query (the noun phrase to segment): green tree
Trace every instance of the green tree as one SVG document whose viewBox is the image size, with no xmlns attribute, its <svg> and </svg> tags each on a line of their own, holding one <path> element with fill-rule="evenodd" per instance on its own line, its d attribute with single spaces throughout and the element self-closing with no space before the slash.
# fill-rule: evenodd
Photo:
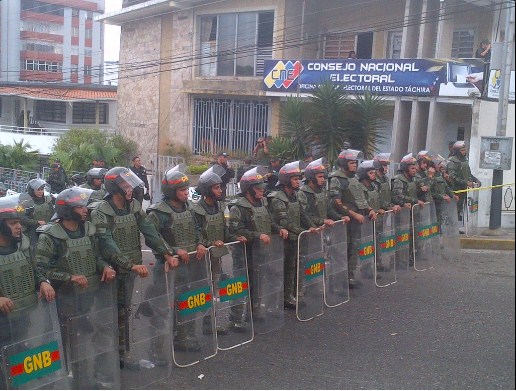
<svg viewBox="0 0 516 391">
<path fill-rule="evenodd" d="M 280 120 L 281 134 L 284 138 L 289 140 L 288 147 L 291 148 L 290 153 L 293 159 L 302 158 L 307 150 L 307 146 L 309 141 L 310 131 L 306 116 L 307 110 L 307 105 L 300 98 L 294 97 L 289 97 L 281 108 Z M 278 148 L 281 148 L 285 146 L 286 142 L 285 140 L 278 140 Z M 279 156 L 270 151 L 271 146 L 269 144 L 269 151 L 272 156 Z M 282 155 L 286 153 L 286 151 L 282 151 Z"/>
<path fill-rule="evenodd" d="M 28 142 L 24 142 L 23 138 L 18 142 L 14 140 L 14 145 L 0 145 L 0 166 L 15 169 L 26 171 L 34 171 L 38 169 L 39 163 L 39 150 L 32 150 L 32 146 Z"/>
<path fill-rule="evenodd" d="M 350 103 L 348 108 L 349 128 L 349 136 L 352 141 L 353 147 L 362 150 L 366 158 L 371 159 L 376 153 L 380 152 L 378 144 L 386 138 L 383 131 L 385 127 L 385 122 L 384 117 L 388 109 L 386 101 L 381 97 L 377 95 L 373 95 L 368 92 L 362 95 L 358 95 Z"/>
<path fill-rule="evenodd" d="M 103 159 L 108 167 L 119 166 L 127 166 L 130 162 L 131 158 L 135 156 L 137 152 L 137 146 L 135 142 L 119 135 L 110 135 L 95 129 L 70 129 L 55 142 L 53 150 L 53 158 L 59 158 L 64 168 L 69 171 L 78 171 L 85 172 L 89 170 L 93 158 L 99 157 Z"/>
<path fill-rule="evenodd" d="M 294 141 L 290 138 L 282 136 L 276 136 L 268 143 L 269 153 L 271 157 L 277 157 L 284 161 L 292 161 L 300 159 L 300 157 L 294 153 L 295 148 L 294 145 Z"/>
</svg>

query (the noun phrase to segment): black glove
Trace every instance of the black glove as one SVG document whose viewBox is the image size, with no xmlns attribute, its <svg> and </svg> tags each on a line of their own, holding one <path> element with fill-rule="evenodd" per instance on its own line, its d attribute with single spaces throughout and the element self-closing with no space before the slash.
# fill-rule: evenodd
<svg viewBox="0 0 516 391">
<path fill-rule="evenodd" d="M 148 201 L 150 200 L 150 196 L 149 193 L 145 193 L 143 197 L 143 199 Z"/>
</svg>

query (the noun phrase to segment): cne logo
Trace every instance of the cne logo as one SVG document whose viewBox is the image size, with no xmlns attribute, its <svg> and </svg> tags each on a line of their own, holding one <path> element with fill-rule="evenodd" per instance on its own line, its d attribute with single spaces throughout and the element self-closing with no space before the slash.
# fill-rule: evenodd
<svg viewBox="0 0 516 391">
<path fill-rule="evenodd" d="M 49 343 L 14 355 L 8 358 L 10 366 L 10 380 L 12 385 L 17 387 L 30 381 L 50 375 L 52 373 L 61 369 L 61 357 L 57 340 Z"/>
<path fill-rule="evenodd" d="M 296 62 L 288 61 L 286 62 L 282 61 L 278 61 L 274 67 L 264 79 L 264 82 L 268 88 L 276 87 L 277 88 L 283 88 L 288 89 L 292 84 L 296 80 L 297 80 L 304 68 L 302 65 L 301 61 L 294 61 Z"/>
</svg>

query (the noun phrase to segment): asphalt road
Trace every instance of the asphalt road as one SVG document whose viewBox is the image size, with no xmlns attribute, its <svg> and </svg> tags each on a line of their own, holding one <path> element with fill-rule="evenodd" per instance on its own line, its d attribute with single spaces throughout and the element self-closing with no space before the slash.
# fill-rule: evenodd
<svg viewBox="0 0 516 391">
<path fill-rule="evenodd" d="M 161 389 L 515 389 L 515 251 L 463 250 L 463 260 L 453 264 L 441 264 L 426 272 L 411 272 L 400 277 L 396 285 L 378 290 L 369 297 L 358 297 L 339 307 L 327 309 L 324 315 L 304 324 L 297 321 L 292 310 L 287 313 L 285 327 L 266 335 L 257 335 L 252 343 L 230 351 L 219 352 L 215 357 L 189 368 L 174 368 L 169 379 L 155 383 L 150 387 Z"/>
</svg>

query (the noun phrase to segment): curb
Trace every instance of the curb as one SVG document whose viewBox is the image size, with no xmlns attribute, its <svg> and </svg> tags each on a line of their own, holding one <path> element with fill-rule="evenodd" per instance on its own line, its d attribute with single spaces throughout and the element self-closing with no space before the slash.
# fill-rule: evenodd
<svg viewBox="0 0 516 391">
<path fill-rule="evenodd" d="M 515 250 L 515 239 L 506 239 L 484 238 L 476 238 L 472 237 L 470 238 L 460 238 L 460 243 L 461 249 L 475 249 L 498 250 Z"/>
</svg>

